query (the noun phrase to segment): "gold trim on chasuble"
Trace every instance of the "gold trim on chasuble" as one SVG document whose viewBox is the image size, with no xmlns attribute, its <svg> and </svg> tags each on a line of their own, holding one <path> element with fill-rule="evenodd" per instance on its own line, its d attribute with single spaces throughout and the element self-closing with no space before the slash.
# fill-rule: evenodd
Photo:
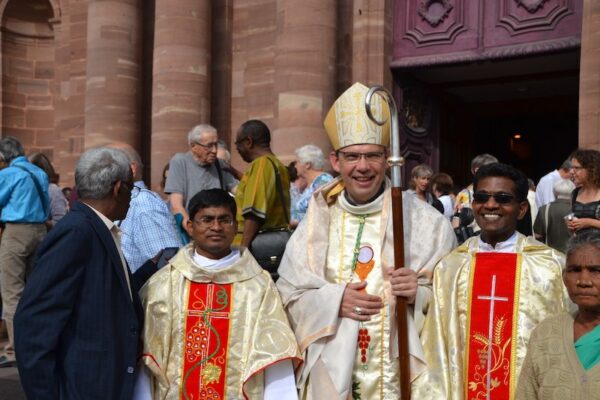
<svg viewBox="0 0 600 400">
<path fill-rule="evenodd" d="M 185 335 L 181 376 L 183 377 L 180 389 L 180 399 L 186 400 L 197 399 L 217 400 L 226 399 L 227 356 L 230 333 L 230 315 L 232 302 L 233 286 L 229 284 L 200 283 L 187 281 L 188 301 L 185 313 Z"/>
<path fill-rule="evenodd" d="M 484 400 L 496 399 L 500 400 L 513 399 L 517 377 L 515 376 L 516 360 L 516 343 L 518 323 L 519 297 L 521 266 L 521 256 L 515 253 L 477 253 L 473 259 L 470 271 L 467 317 L 467 334 L 465 360 L 467 371 L 464 388 L 465 399 Z"/>
</svg>

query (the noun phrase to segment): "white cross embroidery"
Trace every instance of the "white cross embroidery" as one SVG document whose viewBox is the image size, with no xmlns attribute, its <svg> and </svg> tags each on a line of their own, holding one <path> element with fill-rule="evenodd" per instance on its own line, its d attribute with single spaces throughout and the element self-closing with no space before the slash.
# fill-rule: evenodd
<svg viewBox="0 0 600 400">
<path fill-rule="evenodd" d="M 496 275 L 492 275 L 492 285 L 491 292 L 490 296 L 478 296 L 477 299 L 480 300 L 489 300 L 490 302 L 489 320 L 488 337 L 489 342 L 488 347 L 487 366 L 486 399 L 490 400 L 491 378 L 491 374 L 492 348 L 491 344 L 493 339 L 494 305 L 495 301 L 501 301 L 508 302 L 509 299 L 506 297 L 496 297 Z"/>
</svg>

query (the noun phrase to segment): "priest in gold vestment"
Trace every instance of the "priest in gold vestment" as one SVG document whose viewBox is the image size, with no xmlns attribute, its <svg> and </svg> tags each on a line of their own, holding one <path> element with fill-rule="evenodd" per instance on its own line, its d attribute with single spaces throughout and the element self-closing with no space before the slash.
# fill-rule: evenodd
<svg viewBox="0 0 600 400">
<path fill-rule="evenodd" d="M 280 298 L 270 275 L 259 266 L 248 250 L 231 246 L 236 230 L 236 207 L 234 199 L 221 189 L 212 189 L 199 192 L 190 200 L 188 228 L 193 234 L 193 242 L 180 250 L 167 265 L 152 276 L 140 293 L 145 310 L 142 359 L 149 372 L 139 377 L 134 399 L 261 399 L 298 400 L 293 368 L 302 362 L 296 342 L 283 309 Z"/>
<path fill-rule="evenodd" d="M 301 399 L 360 399 L 367 400 L 400 398 L 397 338 L 394 312 L 396 296 L 405 296 L 409 305 L 409 342 L 411 374 L 415 375 L 425 366 L 418 333 L 428 306 L 431 289 L 432 267 L 455 245 L 455 236 L 447 220 L 432 207 L 409 194 L 403 197 L 406 267 L 394 271 L 391 197 L 385 175 L 389 126 L 379 127 L 369 120 L 363 108 L 367 87 L 356 83 L 335 102 L 324 123 L 335 151 L 330 156 L 332 166 L 342 176 L 316 192 L 311 200 L 305 217 L 288 243 L 279 271 L 280 277 L 277 284 L 305 361 L 297 371 L 296 377 Z M 377 95 L 373 109 L 379 119 L 384 119 L 388 112 L 385 102 Z"/>
<path fill-rule="evenodd" d="M 436 266 L 434 274 L 433 297 L 421 337 L 428 369 L 413 382 L 412 398 L 439 400 L 481 399 L 504 400 L 514 399 L 516 384 L 525 356 L 530 334 L 537 324 L 547 317 L 567 311 L 572 306 L 562 281 L 561 271 L 565 261 L 561 253 L 533 239 L 516 232 L 517 220 L 523 218 L 527 208 L 528 182 L 523 173 L 508 165 L 496 163 L 480 167 L 475 176 L 472 207 L 482 234 L 469 239 L 447 256 Z"/>
</svg>

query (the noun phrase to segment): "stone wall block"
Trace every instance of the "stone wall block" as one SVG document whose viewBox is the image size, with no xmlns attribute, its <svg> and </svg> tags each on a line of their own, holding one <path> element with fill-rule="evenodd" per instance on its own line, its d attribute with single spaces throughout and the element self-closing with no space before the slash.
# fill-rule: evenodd
<svg viewBox="0 0 600 400">
<path fill-rule="evenodd" d="M 27 96 L 27 109 L 53 109 L 53 99 L 51 95 L 45 96 L 35 95 Z"/>
<path fill-rule="evenodd" d="M 53 157 L 53 149 L 56 144 L 56 139 L 54 135 L 54 129 L 36 129 L 34 132 L 36 145 L 48 156 L 52 159 Z"/>
<path fill-rule="evenodd" d="M 26 49 L 27 59 L 37 61 L 43 61 L 51 63 L 55 62 L 55 47 L 53 41 L 45 41 L 36 44 L 35 46 L 27 46 Z"/>
<path fill-rule="evenodd" d="M 18 139 L 25 148 L 31 148 L 35 143 L 35 134 L 34 130 L 30 129 L 19 128 L 13 127 L 8 127 L 4 126 L 3 136 L 13 136 L 18 138 Z"/>
<path fill-rule="evenodd" d="M 34 77 L 37 79 L 54 79 L 54 62 L 38 61 L 35 64 L 35 68 Z"/>
<path fill-rule="evenodd" d="M 27 59 L 27 49 L 23 46 L 17 44 L 12 38 L 5 34 L 3 35 L 2 52 L 3 57 L 12 57 L 20 59 Z"/>
<path fill-rule="evenodd" d="M 27 79 L 23 78 L 18 80 L 17 86 L 19 92 L 28 95 L 32 94 L 35 95 L 45 95 L 49 94 L 49 82 L 45 80 L 31 79 Z"/>
<path fill-rule="evenodd" d="M 28 128 L 43 128 L 52 127 L 54 124 L 54 109 L 46 110 L 27 109 L 25 113 L 25 126 Z"/>
<path fill-rule="evenodd" d="M 17 76 L 27 78 L 34 78 L 34 62 L 30 60 L 13 57 L 7 57 L 3 67 L 3 74 L 14 77 Z"/>
<path fill-rule="evenodd" d="M 24 109 L 7 106 L 3 106 L 3 122 L 4 128 L 25 128 L 25 114 Z"/>
<path fill-rule="evenodd" d="M 10 104 L 14 108 L 20 109 L 25 108 L 26 104 L 26 96 L 21 93 L 17 93 L 13 92 L 3 91 L 2 94 L 2 101 L 6 104 Z"/>
</svg>

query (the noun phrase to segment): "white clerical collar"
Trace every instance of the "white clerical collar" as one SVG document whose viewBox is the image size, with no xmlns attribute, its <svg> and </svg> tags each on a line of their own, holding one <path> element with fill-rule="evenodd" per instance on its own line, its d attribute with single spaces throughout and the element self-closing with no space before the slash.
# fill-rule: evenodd
<svg viewBox="0 0 600 400">
<path fill-rule="evenodd" d="M 226 256 L 218 260 L 208 258 L 198 254 L 194 249 L 193 254 L 193 259 L 197 266 L 208 269 L 213 270 L 217 270 L 224 269 L 230 266 L 240 259 L 241 255 L 239 249 L 234 249 Z"/>
<path fill-rule="evenodd" d="M 338 197 L 339 204 L 341 208 L 352 214 L 358 215 L 375 213 L 381 211 L 383 207 L 383 199 L 384 191 L 376 198 L 370 202 L 365 204 L 360 204 L 354 205 L 350 203 L 346 197 L 345 190 Z"/>
<path fill-rule="evenodd" d="M 479 252 L 488 252 L 509 253 L 513 253 L 516 251 L 517 233 L 516 231 L 505 241 L 496 243 L 495 247 L 487 243 L 482 240 L 481 236 L 479 236 Z"/>
</svg>

